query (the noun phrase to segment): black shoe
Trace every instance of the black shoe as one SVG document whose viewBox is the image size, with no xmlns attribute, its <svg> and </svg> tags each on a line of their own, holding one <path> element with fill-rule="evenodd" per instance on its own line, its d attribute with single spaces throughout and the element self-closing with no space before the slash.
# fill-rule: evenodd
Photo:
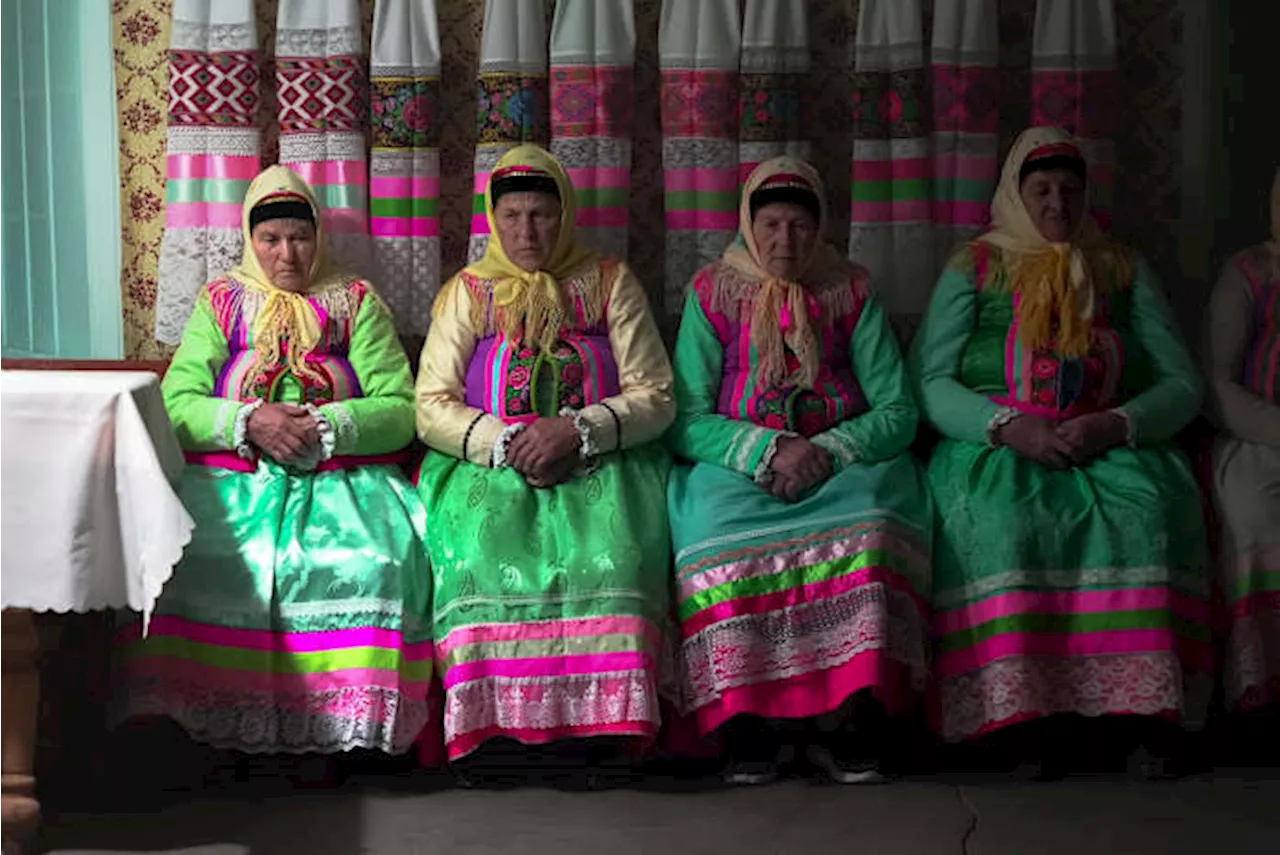
<svg viewBox="0 0 1280 855">
<path fill-rule="evenodd" d="M 1152 752 L 1145 745 L 1141 745 L 1128 756 L 1126 765 L 1128 775 L 1131 779 L 1139 781 L 1149 781 L 1170 780 L 1181 777 L 1181 770 L 1176 760 Z"/>
<path fill-rule="evenodd" d="M 844 753 L 838 754 L 823 745 L 809 745 L 808 756 L 811 763 L 830 780 L 835 783 L 846 784 L 876 784 L 885 782 L 886 778 L 880 769 L 878 760 Z"/>
<path fill-rule="evenodd" d="M 745 715 L 736 717 L 727 722 L 723 732 L 730 762 L 721 775 L 727 784 L 740 786 L 761 785 L 771 783 L 779 779 L 778 760 L 783 745 L 777 723 L 758 717 Z"/>
<path fill-rule="evenodd" d="M 776 762 L 757 759 L 739 759 L 731 761 L 729 765 L 724 771 L 722 776 L 726 783 L 735 786 L 761 786 L 775 782 L 778 778 L 778 768 Z"/>
</svg>

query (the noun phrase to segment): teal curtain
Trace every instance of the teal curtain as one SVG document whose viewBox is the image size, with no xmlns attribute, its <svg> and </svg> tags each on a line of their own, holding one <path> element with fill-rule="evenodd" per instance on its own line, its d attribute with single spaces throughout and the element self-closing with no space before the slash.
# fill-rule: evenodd
<svg viewBox="0 0 1280 855">
<path fill-rule="evenodd" d="M 104 0 L 4 0 L 0 5 L 0 119 L 5 133 L 0 153 L 0 207 L 4 230 L 0 254 L 0 345 L 5 356 L 119 358 L 122 354 L 119 159 L 110 1 Z"/>
</svg>

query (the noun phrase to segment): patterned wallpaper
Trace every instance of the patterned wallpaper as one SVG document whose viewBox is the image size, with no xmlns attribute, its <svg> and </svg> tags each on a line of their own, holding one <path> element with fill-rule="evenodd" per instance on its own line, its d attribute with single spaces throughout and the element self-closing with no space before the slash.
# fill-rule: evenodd
<svg viewBox="0 0 1280 855">
<path fill-rule="evenodd" d="M 1180 201 L 1181 17 L 1177 0 L 1125 0 L 1117 3 L 1121 100 L 1114 232 L 1146 253 L 1168 282 L 1177 273 L 1177 225 Z M 124 218 L 122 279 L 126 357 L 157 358 L 168 354 L 152 339 L 157 268 L 163 225 L 169 29 L 173 0 L 114 0 L 115 54 L 121 141 L 120 166 Z M 443 268 L 448 273 L 463 264 L 468 238 L 475 131 L 475 76 L 484 4 L 475 0 L 437 0 L 443 63 L 441 73 L 441 221 Z M 831 239 L 842 248 L 848 239 L 852 80 L 850 46 L 853 42 L 858 0 L 811 1 L 813 127 L 823 130 L 812 137 L 814 161 L 830 189 Z M 657 302 L 662 292 L 664 233 L 657 40 L 660 0 L 635 0 L 637 21 L 635 138 L 632 168 L 630 262 Z M 1030 42 L 1035 0 L 1000 0 L 1002 152 L 1028 119 Z M 265 162 L 276 162 L 272 68 L 264 69 Z M 260 41 L 270 62 L 277 0 L 257 0 Z M 374 0 L 360 0 L 367 32 L 371 26 Z M 932 3 L 926 0 L 926 42 Z M 553 0 L 545 0 L 549 21 Z"/>
</svg>

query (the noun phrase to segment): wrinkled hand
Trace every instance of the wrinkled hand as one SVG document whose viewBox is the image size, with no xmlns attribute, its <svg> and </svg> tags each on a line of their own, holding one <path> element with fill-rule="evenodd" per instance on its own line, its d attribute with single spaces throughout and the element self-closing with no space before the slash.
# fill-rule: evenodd
<svg viewBox="0 0 1280 855">
<path fill-rule="evenodd" d="M 1072 463 L 1072 446 L 1063 438 L 1057 434 L 1055 425 L 1051 420 L 1023 413 L 999 428 L 998 437 L 1000 443 L 1009 447 L 1019 454 L 1052 469 L 1068 469 Z"/>
<path fill-rule="evenodd" d="M 1127 439 L 1127 424 L 1122 416 L 1111 412 L 1100 412 L 1080 416 L 1066 421 L 1058 425 L 1054 433 L 1069 446 L 1069 456 L 1074 464 L 1081 465 L 1101 455 L 1112 448 L 1124 444 Z"/>
<path fill-rule="evenodd" d="M 315 418 L 303 408 L 288 404 L 265 404 L 251 414 L 246 425 L 247 439 L 261 451 L 280 463 L 293 463 L 314 453 L 319 444 L 319 433 Z"/>
<path fill-rule="evenodd" d="M 538 477 L 531 475 L 524 475 L 525 480 L 528 485 L 535 488 L 550 488 L 570 480 L 580 461 L 576 455 L 570 455 L 551 465 L 543 477 Z"/>
<path fill-rule="evenodd" d="M 785 436 L 779 440 L 776 452 L 771 462 L 774 477 L 769 489 L 773 495 L 787 502 L 794 502 L 809 489 L 828 480 L 833 472 L 832 454 L 805 438 Z"/>
<path fill-rule="evenodd" d="M 550 486 L 560 483 L 569 477 L 578 462 L 581 440 L 572 419 L 559 417 L 539 419 L 518 433 L 508 446 L 507 461 L 533 486 Z"/>
</svg>

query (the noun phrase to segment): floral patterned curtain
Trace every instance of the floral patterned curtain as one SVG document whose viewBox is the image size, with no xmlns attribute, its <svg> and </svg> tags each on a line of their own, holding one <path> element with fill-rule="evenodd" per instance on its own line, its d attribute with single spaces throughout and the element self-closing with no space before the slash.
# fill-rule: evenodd
<svg viewBox="0 0 1280 855">
<path fill-rule="evenodd" d="M 932 215 L 935 237 L 935 260 L 943 264 L 955 246 L 976 236 L 986 224 L 999 170 L 999 44 L 997 0 L 936 0 L 931 51 L 933 210 Z"/>
<path fill-rule="evenodd" d="M 811 151 L 808 134 L 811 121 L 809 76 L 811 65 L 807 9 L 805 5 L 784 0 L 747 0 L 744 15 L 740 69 L 740 92 L 739 177 L 741 186 L 760 162 L 785 154 L 808 161 Z"/>
<path fill-rule="evenodd" d="M 363 39 L 358 0 L 280 0 L 277 19 L 275 68 L 280 162 L 294 170 L 313 187 L 324 209 L 321 215 L 334 259 L 349 270 L 367 277 L 373 276 L 368 218 L 368 156 L 367 139 L 369 88 L 367 73 L 367 42 Z"/>
<path fill-rule="evenodd" d="M 374 278 L 403 335 L 423 337 L 440 279 L 439 152 L 440 49 L 435 0 L 384 0 L 375 7 L 371 72 L 370 232 L 373 238 L 376 265 Z"/>
<path fill-rule="evenodd" d="M 505 153 L 520 143 L 533 142 L 546 145 L 548 141 L 547 90 L 548 50 L 543 0 L 486 0 L 476 97 L 477 139 L 475 159 L 471 236 L 468 258 L 472 262 L 483 257 L 489 236 L 484 195 L 492 169 Z"/>
<path fill-rule="evenodd" d="M 1113 0 L 1039 0 L 1036 10 L 1032 60 L 1032 123 L 1062 126 L 1078 137 L 1090 162 L 1089 193 L 1094 216 L 1103 227 L 1110 227 L 1116 161 L 1113 136 L 1117 61 L 1116 28 Z"/>
<path fill-rule="evenodd" d="M 854 90 L 851 224 L 848 255 L 868 269 L 890 316 L 914 318 L 923 314 L 936 271 L 933 248 L 930 151 L 926 105 L 927 92 L 923 40 L 923 10 L 921 0 L 862 0 L 854 51 Z"/>
<path fill-rule="evenodd" d="M 634 98 L 635 15 L 632 0 L 558 0 L 550 41 L 551 89 L 551 152 L 559 159 L 573 181 L 578 198 L 578 225 L 583 241 L 599 251 L 625 260 L 628 251 L 629 191 L 631 180 L 632 105 Z"/>
<path fill-rule="evenodd" d="M 741 25 L 737 0 L 665 0 L 659 32 L 659 52 L 662 75 L 661 100 L 666 232 L 665 313 L 673 319 L 680 315 L 690 278 L 703 266 L 717 258 L 736 234 L 739 172 L 738 132 L 738 97 Z"/>
<path fill-rule="evenodd" d="M 1176 275 L 1177 219 L 1180 210 L 1181 4 L 1176 0 L 1128 0 L 1113 5 L 1115 56 L 1109 69 L 1112 102 L 1126 105 L 1109 118 L 1114 168 L 1110 203 L 1113 233 L 1144 251 L 1166 278 Z M 170 45 L 175 35 L 175 12 L 190 0 L 113 0 L 124 217 L 122 279 L 126 351 L 130 358 L 157 358 L 169 353 L 172 346 L 156 341 L 159 272 L 167 210 Z M 474 161 L 481 132 L 477 125 L 477 84 L 485 5 L 461 0 L 436 0 L 439 82 L 433 85 L 430 58 L 411 73 L 439 92 L 427 144 L 413 149 L 420 162 L 433 149 L 439 162 L 438 192 L 428 180 L 408 182 L 427 195 L 407 208 L 437 215 L 440 275 L 448 275 L 466 261 L 474 206 Z M 850 232 L 856 49 L 861 6 L 871 0 L 808 4 L 810 71 L 797 85 L 810 110 L 799 131 L 828 187 L 832 221 L 829 237 L 844 249 Z M 662 114 L 659 52 L 660 0 L 634 0 L 634 98 L 631 111 L 627 259 L 660 309 L 688 283 L 666 278 L 672 239 L 665 217 Z M 995 133 L 999 155 L 1033 116 L 1033 69 L 1044 70 L 1046 53 L 1035 49 L 1038 0 L 996 0 L 998 36 L 995 70 L 975 75 L 996 91 Z M 281 0 L 242 0 L 253 5 L 254 19 L 245 16 L 245 51 L 256 52 L 260 97 L 244 130 L 258 137 L 257 163 L 266 164 L 280 160 L 276 96 L 276 29 Z M 971 4 L 975 0 L 933 0 L 922 5 L 921 40 L 926 71 L 925 132 L 931 135 L 934 176 L 947 174 L 938 164 L 942 132 L 992 134 L 991 113 L 973 114 L 971 127 L 944 126 L 939 118 L 937 44 L 956 43 L 944 37 L 947 3 Z M 373 36 L 375 7 L 391 0 L 357 0 L 361 54 L 372 55 L 374 76 L 379 77 L 381 48 Z M 938 180 L 931 188 L 935 229 L 941 228 L 937 201 L 958 198 L 961 191 Z M 378 158 L 370 154 L 370 215 L 378 217 L 380 193 Z M 1091 109 L 1102 78 L 1082 70 L 1084 107 Z M 532 0 L 543 14 L 544 45 L 549 45 L 555 4 L 549 0 Z M 379 286 L 390 295 L 399 281 L 380 259 Z M 736 150 L 749 137 L 737 109 L 732 117 Z M 235 0 L 209 0 L 208 5 L 225 11 Z M 367 143 L 376 152 L 378 124 L 375 120 Z M 430 293 L 423 293 L 412 313 L 419 318 Z M 974 82 L 969 103 L 979 105 L 982 89 Z M 743 48 L 751 48 L 744 14 Z M 1084 121 L 1075 132 L 1088 136 L 1091 126 Z M 402 332 L 410 332 L 416 320 L 402 321 Z M 990 70 L 989 58 L 973 62 Z M 734 155 L 735 182 L 741 156 Z M 206 277 L 206 266 L 191 281 Z M 434 210 L 427 200 L 437 192 Z M 413 277 L 431 280 L 429 271 Z"/>
</svg>

